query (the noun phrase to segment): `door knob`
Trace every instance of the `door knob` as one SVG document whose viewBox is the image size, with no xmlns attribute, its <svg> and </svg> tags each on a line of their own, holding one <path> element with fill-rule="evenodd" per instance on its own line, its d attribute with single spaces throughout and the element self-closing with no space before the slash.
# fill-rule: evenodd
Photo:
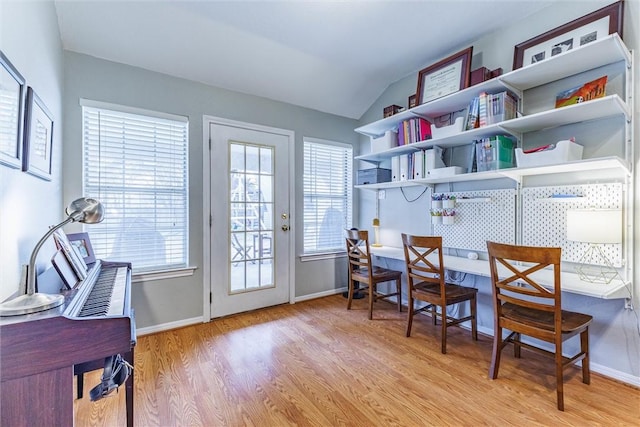
<svg viewBox="0 0 640 427">
<path fill-rule="evenodd" d="M 283 231 L 287 231 L 289 230 L 289 226 L 285 224 L 286 225 L 282 225 L 282 227 L 281 227 Z"/>
</svg>

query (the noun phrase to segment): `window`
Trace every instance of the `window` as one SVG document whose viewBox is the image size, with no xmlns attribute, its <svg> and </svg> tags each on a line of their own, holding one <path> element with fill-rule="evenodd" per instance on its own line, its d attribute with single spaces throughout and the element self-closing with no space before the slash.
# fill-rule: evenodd
<svg viewBox="0 0 640 427">
<path fill-rule="evenodd" d="M 188 260 L 188 123 L 186 117 L 177 116 L 82 100 L 83 112 L 83 144 L 84 148 L 83 173 L 84 195 L 96 198 L 102 202 L 105 208 L 104 221 L 87 227 L 97 259 L 131 262 L 136 272 L 155 271 L 186 267 Z"/>
<path fill-rule="evenodd" d="M 352 227 L 352 181 L 353 149 L 349 145 L 305 138 L 304 143 L 304 254 L 325 253 L 329 252 L 344 251 L 344 229 Z"/>
</svg>

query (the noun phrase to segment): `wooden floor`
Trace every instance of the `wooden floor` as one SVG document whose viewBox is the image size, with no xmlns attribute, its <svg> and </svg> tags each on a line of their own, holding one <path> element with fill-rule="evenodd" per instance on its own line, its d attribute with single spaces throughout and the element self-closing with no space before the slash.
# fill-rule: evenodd
<svg viewBox="0 0 640 427">
<path fill-rule="evenodd" d="M 565 413 L 556 409 L 554 369 L 550 360 L 523 350 L 523 359 L 514 359 L 509 348 L 504 351 L 498 380 L 487 379 L 492 341 L 484 335 L 475 343 L 466 329 L 450 328 L 447 355 L 440 354 L 439 327 L 431 326 L 430 317 L 417 316 L 411 338 L 404 337 L 406 312 L 398 313 L 392 303 L 376 303 L 373 321 L 367 320 L 366 300 L 356 300 L 352 311 L 346 311 L 346 300 L 338 296 L 280 306 L 225 318 L 204 324 L 141 337 L 136 348 L 135 375 L 135 425 L 139 427 L 164 426 L 458 426 L 498 425 L 591 426 L 640 426 L 640 390 L 593 373 L 590 385 L 582 384 L 578 368 L 565 374 Z M 99 371 L 85 376 L 86 397 L 75 402 L 76 426 L 125 426 L 124 391 L 93 403 L 88 400 L 88 390 L 99 382 Z"/>
</svg>

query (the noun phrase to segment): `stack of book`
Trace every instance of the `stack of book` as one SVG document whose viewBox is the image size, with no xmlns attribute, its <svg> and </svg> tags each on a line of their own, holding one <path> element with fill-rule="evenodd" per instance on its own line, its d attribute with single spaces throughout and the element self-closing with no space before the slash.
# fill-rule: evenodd
<svg viewBox="0 0 640 427">
<path fill-rule="evenodd" d="M 475 128 L 482 127 L 512 119 L 517 117 L 517 112 L 518 98 L 512 93 L 508 91 L 504 91 L 496 94 L 488 94 L 484 92 L 472 100 L 469 106 L 467 121 L 466 126 L 466 130 L 470 130 Z"/>
<path fill-rule="evenodd" d="M 398 125 L 398 146 L 410 144 L 430 139 L 432 138 L 431 129 L 431 123 L 423 118 L 416 117 L 411 119 L 405 120 Z"/>
</svg>

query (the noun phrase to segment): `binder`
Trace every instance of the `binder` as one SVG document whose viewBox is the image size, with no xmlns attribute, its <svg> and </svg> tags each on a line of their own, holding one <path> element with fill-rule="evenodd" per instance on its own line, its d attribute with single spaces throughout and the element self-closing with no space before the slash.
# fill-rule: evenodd
<svg viewBox="0 0 640 427">
<path fill-rule="evenodd" d="M 395 182 L 400 181 L 400 156 L 395 156 L 391 158 L 391 178 L 392 182 Z"/>
<path fill-rule="evenodd" d="M 405 181 L 409 179 L 409 156 L 411 155 L 400 155 L 399 158 L 400 165 L 399 166 L 400 177 L 399 180 L 401 181 Z"/>
<path fill-rule="evenodd" d="M 422 149 L 420 151 L 413 153 L 413 167 L 414 165 L 413 179 L 421 179 L 426 177 L 425 172 L 425 153 Z"/>
</svg>

